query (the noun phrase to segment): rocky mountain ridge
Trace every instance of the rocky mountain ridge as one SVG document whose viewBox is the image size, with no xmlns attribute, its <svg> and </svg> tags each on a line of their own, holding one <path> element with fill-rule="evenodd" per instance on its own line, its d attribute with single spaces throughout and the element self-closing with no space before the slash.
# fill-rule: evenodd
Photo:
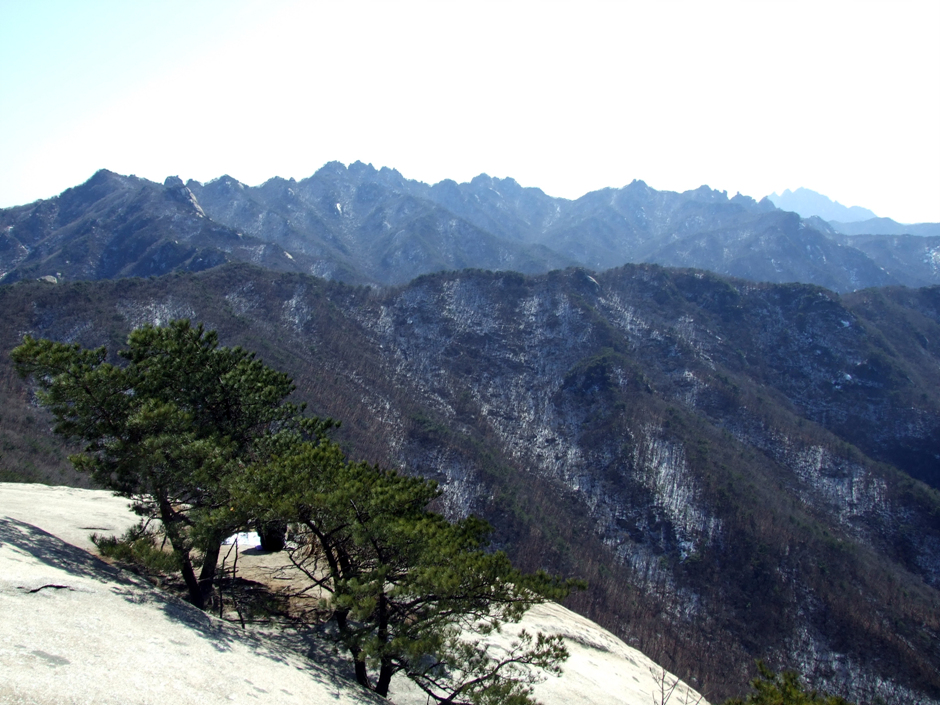
<svg viewBox="0 0 940 705">
<path fill-rule="evenodd" d="M 102 169 L 84 184 L 66 191 L 56 198 L 2 211 L 0 218 L 0 283 L 45 275 L 68 280 L 90 280 L 157 275 L 175 271 L 200 271 L 231 260 L 253 262 L 275 270 L 301 270 L 280 248 L 245 236 L 208 218 L 190 191 L 177 179 L 169 178 L 164 186 L 131 176 L 127 178 Z"/>
<path fill-rule="evenodd" d="M 840 292 L 898 284 L 917 286 L 940 283 L 940 243 L 873 236 L 857 243 L 818 218 L 803 218 L 739 194 L 733 197 L 705 187 L 681 193 L 654 190 L 639 180 L 619 189 L 598 190 L 573 201 L 549 197 L 537 188 L 524 188 L 512 180 L 479 176 L 462 185 L 446 180 L 432 186 L 405 178 L 395 170 L 357 163 L 347 167 L 334 161 L 302 181 L 274 178 L 254 188 L 225 176 L 205 184 L 169 177 L 163 185 L 101 170 L 87 182 L 52 199 L 0 211 L 0 283 L 49 276 L 67 280 L 159 275 L 177 271 L 199 271 L 224 262 L 244 261 L 279 271 L 297 271 L 351 283 L 397 285 L 426 273 L 472 268 L 537 274 L 574 265 L 600 271 L 632 262 L 698 268 L 757 281 L 813 283 Z"/>
<path fill-rule="evenodd" d="M 801 187 L 792 191 L 788 189 L 781 194 L 773 193 L 767 197 L 777 207 L 783 210 L 795 212 L 806 218 L 816 216 L 827 221 L 839 221 L 847 223 L 852 223 L 874 219 L 878 217 L 871 210 L 858 206 L 847 207 L 815 191 Z"/>
<path fill-rule="evenodd" d="M 187 316 L 218 330 L 224 344 L 243 344 L 292 376 L 314 412 L 343 420 L 339 438 L 352 455 L 439 479 L 446 491 L 441 509 L 452 516 L 480 513 L 496 527 L 495 541 L 524 569 L 542 568 L 587 579 L 592 587 L 569 604 L 681 676 L 713 701 L 744 691 L 754 658 L 799 670 L 813 685 L 864 703 L 940 703 L 940 478 L 936 473 L 940 434 L 940 289 L 885 289 L 840 296 L 814 286 L 757 284 L 693 271 L 638 264 L 597 273 L 575 268 L 537 276 L 469 271 L 428 275 L 389 289 L 352 287 L 300 274 L 231 265 L 196 274 L 54 285 L 35 281 L 0 288 L 0 306 L 9 313 L 0 326 L 0 341 L 7 350 L 25 333 L 116 349 L 132 327 Z M 43 421 L 3 360 L 3 405 L 15 417 L 33 417 L 31 434 L 0 420 L 5 445 L 29 458 L 30 443 L 42 438 Z"/>
</svg>

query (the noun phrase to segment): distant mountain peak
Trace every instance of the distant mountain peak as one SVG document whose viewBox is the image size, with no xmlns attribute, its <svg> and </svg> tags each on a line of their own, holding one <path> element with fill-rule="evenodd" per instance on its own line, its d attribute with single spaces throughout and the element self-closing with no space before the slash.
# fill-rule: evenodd
<svg viewBox="0 0 940 705">
<path fill-rule="evenodd" d="M 651 189 L 646 183 L 645 181 L 641 180 L 634 179 L 631 183 L 624 188 L 624 190 L 633 193 L 649 193 Z"/>
<path fill-rule="evenodd" d="M 708 185 L 703 185 L 698 188 L 686 191 L 682 195 L 692 198 L 697 201 L 712 202 L 728 202 L 727 191 L 722 191 L 711 189 Z"/>
<path fill-rule="evenodd" d="M 236 179 L 227 174 L 221 176 L 208 182 L 208 184 L 219 184 L 231 188 L 244 188 L 244 185 Z"/>
<path fill-rule="evenodd" d="M 134 179 L 133 175 L 129 176 L 124 176 L 111 171 L 107 169 L 98 169 L 88 180 L 74 188 L 80 189 L 93 188 L 98 188 L 106 186 L 115 187 L 123 185 Z"/>
<path fill-rule="evenodd" d="M 356 161 L 349 165 L 348 170 L 351 174 L 356 175 L 362 174 L 372 176 L 378 172 L 371 163 L 364 163 L 360 161 Z"/>
<path fill-rule="evenodd" d="M 827 221 L 854 222 L 872 219 L 876 217 L 875 213 L 859 206 L 846 207 L 824 195 L 809 189 L 800 187 L 793 191 L 788 189 L 779 195 L 775 192 L 767 197 L 774 205 L 782 210 L 795 212 L 805 218 L 817 216 Z"/>
<path fill-rule="evenodd" d="M 314 173 L 313 177 L 325 177 L 341 175 L 345 175 L 348 171 L 346 166 L 341 161 L 332 161 L 326 163 Z"/>
<path fill-rule="evenodd" d="M 493 182 L 493 177 L 492 177 L 485 173 L 481 173 L 471 179 L 470 184 L 474 186 L 481 185 L 491 185 Z"/>
</svg>

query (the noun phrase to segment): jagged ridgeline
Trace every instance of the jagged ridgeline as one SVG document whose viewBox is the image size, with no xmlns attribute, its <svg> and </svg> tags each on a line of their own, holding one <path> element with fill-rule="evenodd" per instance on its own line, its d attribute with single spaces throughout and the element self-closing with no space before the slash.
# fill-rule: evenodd
<svg viewBox="0 0 940 705">
<path fill-rule="evenodd" d="M 338 439 L 351 456 L 439 479 L 445 491 L 440 509 L 454 518 L 477 512 L 496 526 L 495 539 L 518 567 L 586 578 L 591 589 L 570 598 L 570 606 L 617 633 L 716 701 L 745 692 L 755 658 L 799 671 L 811 685 L 861 702 L 940 703 L 940 289 L 883 289 L 840 296 L 814 286 L 757 284 L 651 265 L 629 266 L 594 274 L 575 268 L 536 276 L 468 271 L 423 276 L 401 287 L 378 290 L 238 264 L 157 278 L 57 284 L 34 280 L 0 288 L 0 343 L 7 352 L 26 334 L 117 350 L 133 327 L 187 317 L 218 331 L 222 345 L 242 345 L 296 380 L 295 396 L 317 414 L 343 420 Z M 2 470 L 5 478 L 73 482 L 28 388 L 12 374 L 6 354 L 2 357 Z"/>
<path fill-rule="evenodd" d="M 699 268 L 757 281 L 814 283 L 839 292 L 886 285 L 922 286 L 940 284 L 940 225 L 901 226 L 886 236 L 881 229 L 839 230 L 826 221 L 776 209 L 770 200 L 728 195 L 705 186 L 682 193 L 654 190 L 640 180 L 618 189 L 603 189 L 574 200 L 550 197 L 537 188 L 524 188 L 512 180 L 481 175 L 462 185 L 446 180 L 432 186 L 404 178 L 399 172 L 356 162 L 348 167 L 331 162 L 303 181 L 275 178 L 251 188 L 226 175 L 207 184 L 170 177 L 162 184 L 101 170 L 85 183 L 54 198 L 0 211 L 0 283 L 46 276 L 69 280 L 161 275 L 177 271 L 199 271 L 231 261 L 249 262 L 279 271 L 302 272 L 349 283 L 402 284 L 424 273 L 470 268 L 538 274 L 575 265 L 599 271 L 636 261 Z"/>
</svg>

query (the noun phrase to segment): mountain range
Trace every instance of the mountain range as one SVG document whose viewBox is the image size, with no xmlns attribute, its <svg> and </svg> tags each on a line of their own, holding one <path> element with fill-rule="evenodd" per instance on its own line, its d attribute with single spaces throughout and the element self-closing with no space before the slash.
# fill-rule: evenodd
<svg viewBox="0 0 940 705">
<path fill-rule="evenodd" d="M 595 191 L 573 201 L 546 196 L 540 189 L 520 187 L 514 180 L 479 176 L 465 184 L 443 181 L 432 186 L 406 179 L 394 170 L 356 163 L 348 167 L 332 162 L 301 182 L 276 178 L 252 188 L 226 176 L 204 184 L 170 177 L 162 184 L 100 170 L 89 181 L 52 199 L 0 211 L 0 283 L 48 275 L 67 280 L 159 275 L 174 271 L 199 271 L 228 261 L 246 261 L 280 271 L 298 271 L 351 283 L 397 285 L 429 272 L 474 268 L 535 274 L 575 265 L 598 271 L 630 263 L 653 263 L 677 267 L 693 267 L 757 281 L 813 283 L 840 292 L 890 285 L 920 286 L 940 283 L 940 237 L 866 236 L 859 240 L 841 233 L 824 221 L 776 209 L 768 198 L 758 202 L 739 194 L 733 197 L 705 187 L 682 193 L 655 191 L 639 180 L 623 188 Z"/>
<path fill-rule="evenodd" d="M 300 183 L 275 179 L 253 189 L 226 177 L 203 185 L 170 178 L 164 185 L 105 172 L 53 199 L 0 212 L 3 229 L 0 346 L 6 352 L 28 334 L 117 351 L 132 328 L 186 317 L 219 331 L 222 345 L 242 345 L 295 378 L 297 400 L 342 422 L 337 438 L 351 456 L 437 479 L 445 491 L 439 509 L 453 518 L 478 513 L 495 527 L 493 539 L 525 571 L 539 568 L 588 580 L 589 588 L 566 603 L 658 661 L 715 702 L 745 692 L 756 659 L 797 671 L 813 685 L 863 703 L 940 703 L 940 286 L 853 289 L 870 271 L 891 285 L 898 277 L 824 222 L 704 188 L 682 194 L 654 191 L 641 182 L 564 202 L 502 178 L 426 185 L 406 180 L 393 170 L 331 164 Z M 0 356 L 0 479 L 80 484 L 42 409 Z M 621 259 L 643 250 L 752 271 L 751 277 Z M 870 247 L 907 272 L 909 255 L 874 238 Z M 844 283 L 842 289 L 787 280 L 798 271 Z"/>
</svg>

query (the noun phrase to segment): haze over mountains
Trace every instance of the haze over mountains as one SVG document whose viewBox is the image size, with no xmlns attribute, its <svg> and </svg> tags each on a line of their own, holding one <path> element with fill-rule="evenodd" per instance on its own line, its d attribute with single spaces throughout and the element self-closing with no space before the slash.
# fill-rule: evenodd
<svg viewBox="0 0 940 705">
<path fill-rule="evenodd" d="M 812 190 L 800 187 L 793 191 L 788 189 L 779 195 L 774 193 L 767 197 L 774 205 L 783 210 L 793 211 L 804 217 L 816 216 L 828 221 L 853 222 L 870 220 L 877 217 L 874 212 L 859 206 L 846 207 L 842 204 Z"/>
<path fill-rule="evenodd" d="M 468 268 L 541 273 L 575 264 L 599 271 L 631 262 L 700 268 L 757 281 L 814 283 L 839 292 L 889 285 L 919 286 L 940 283 L 940 237 L 914 238 L 900 235 L 892 240 L 848 237 L 822 220 L 776 209 L 768 198 L 759 203 L 741 194 L 732 197 L 705 187 L 682 193 L 655 191 L 639 180 L 623 188 L 592 192 L 574 201 L 549 197 L 537 188 L 523 188 L 511 179 L 495 179 L 482 174 L 464 185 L 446 180 L 432 186 L 407 179 L 394 170 L 356 163 L 348 167 L 332 162 L 302 182 L 274 178 L 255 188 L 225 176 L 206 184 L 170 177 L 164 185 L 104 171 L 55 198 L 0 211 L 0 283 L 48 275 L 68 280 L 158 275 L 178 270 L 197 271 L 228 261 L 248 261 L 282 271 L 300 271 L 352 283 L 400 284 L 429 272 Z"/>
<path fill-rule="evenodd" d="M 496 527 L 494 541 L 525 569 L 544 568 L 590 581 L 569 603 L 702 690 L 712 702 L 744 692 L 755 658 L 798 671 L 814 685 L 864 703 L 940 703 L 940 303 L 935 242 L 928 236 L 843 236 L 825 222 L 703 187 L 686 193 L 657 192 L 640 182 L 567 201 L 490 176 L 429 186 L 363 164 L 330 164 L 302 182 L 274 179 L 253 189 L 225 176 L 205 185 L 171 178 L 164 185 L 103 171 L 61 196 L 1 212 L 0 349 L 10 350 L 25 333 L 116 350 L 133 327 L 187 316 L 217 330 L 224 345 L 242 345 L 296 379 L 298 397 L 316 413 L 341 419 L 340 440 L 351 455 L 438 479 L 445 490 L 443 510 L 453 517 L 478 512 Z M 0 478 L 80 482 L 63 462 L 65 452 L 3 354 L 0 359 Z"/>
<path fill-rule="evenodd" d="M 940 223 L 903 224 L 886 217 L 877 217 L 872 211 L 858 206 L 846 207 L 821 194 L 805 188 L 799 188 L 794 191 L 786 190 L 782 195 L 772 194 L 766 197 L 781 209 L 795 212 L 804 218 L 817 217 L 827 221 L 836 231 L 845 235 L 899 235 L 940 236 Z"/>
</svg>

